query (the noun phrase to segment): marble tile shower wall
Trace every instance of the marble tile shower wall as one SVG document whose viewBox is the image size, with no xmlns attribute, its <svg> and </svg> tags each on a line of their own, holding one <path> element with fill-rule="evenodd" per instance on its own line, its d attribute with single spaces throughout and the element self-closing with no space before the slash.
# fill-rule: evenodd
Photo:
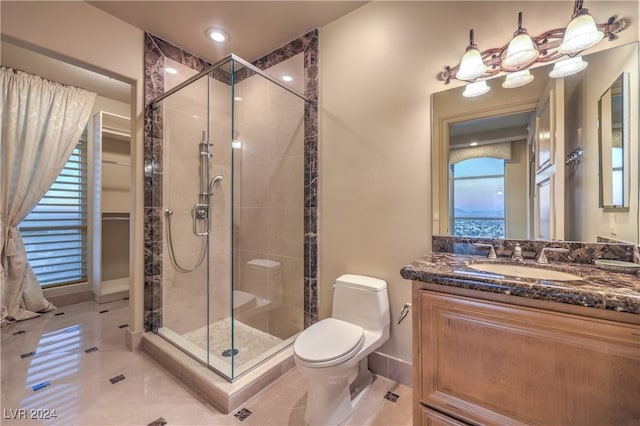
<svg viewBox="0 0 640 426">
<path fill-rule="evenodd" d="M 460 254 L 487 255 L 487 249 L 474 247 L 472 243 L 489 243 L 493 245 L 498 257 L 510 257 L 517 242 L 521 247 L 525 258 L 535 259 L 543 247 L 559 247 L 569 249 L 568 254 L 548 252 L 547 257 L 550 261 L 592 264 L 597 259 L 609 259 L 640 263 L 637 245 L 631 244 L 594 243 L 582 242 L 554 241 L 519 240 L 515 239 L 494 239 L 467 237 L 441 236 L 433 235 L 432 240 L 432 252 L 439 252 Z"/>
<path fill-rule="evenodd" d="M 145 264 L 144 315 L 145 330 L 157 329 L 163 325 L 163 225 L 163 124 L 162 108 L 152 109 L 149 105 L 151 101 L 165 91 L 164 64 L 166 57 L 199 72 L 211 65 L 150 33 L 145 33 L 145 106 L 144 149 L 145 175 L 144 180 L 144 260 Z M 254 62 L 258 68 L 267 69 L 296 55 L 303 53 L 304 71 L 304 94 L 313 101 L 305 103 L 304 110 L 304 242 L 304 282 L 299 284 L 303 287 L 304 299 L 304 328 L 318 321 L 317 252 L 317 236 L 318 206 L 317 195 L 318 173 L 318 129 L 316 100 L 318 96 L 318 29 L 304 35 Z M 228 84 L 230 75 L 218 69 L 213 78 Z M 236 71 L 235 82 L 251 77 L 251 73 L 246 70 Z"/>
</svg>

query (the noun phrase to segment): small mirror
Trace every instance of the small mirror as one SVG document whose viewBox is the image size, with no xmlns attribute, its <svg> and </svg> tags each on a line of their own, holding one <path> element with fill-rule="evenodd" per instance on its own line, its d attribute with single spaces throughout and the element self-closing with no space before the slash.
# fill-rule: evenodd
<svg viewBox="0 0 640 426">
<path fill-rule="evenodd" d="M 618 77 L 600 98 L 598 103 L 599 139 L 600 208 L 629 208 L 629 167 L 628 160 L 629 140 L 629 78 L 628 73 L 622 73 Z"/>
</svg>

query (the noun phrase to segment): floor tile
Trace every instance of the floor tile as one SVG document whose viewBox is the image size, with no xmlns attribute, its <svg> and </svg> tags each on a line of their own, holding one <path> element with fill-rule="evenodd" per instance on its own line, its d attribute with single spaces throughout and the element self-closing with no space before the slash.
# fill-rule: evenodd
<svg viewBox="0 0 640 426">
<path fill-rule="evenodd" d="M 1 331 L 1 405 L 3 413 L 2 425 L 119 425 L 148 425 L 161 418 L 169 425 L 247 425 L 262 426 L 303 425 L 307 393 L 307 380 L 294 367 L 242 406 L 252 413 L 241 422 L 233 413 L 225 415 L 203 400 L 143 353 L 128 351 L 124 345 L 125 328 L 118 327 L 128 322 L 128 301 L 118 301 L 100 305 L 90 302 L 67 306 L 34 319 L 5 326 Z M 402 426 L 411 424 L 411 389 L 382 377 L 376 377 L 371 388 L 346 424 L 352 426 L 367 425 Z M 399 395 L 398 401 L 394 403 L 383 398 L 388 390 Z M 113 384 L 108 379 L 124 374 L 125 379 Z M 32 414 L 41 416 L 55 414 L 55 418 L 30 418 Z M 24 358 L 20 355 L 36 351 L 34 356 Z M 27 419 L 11 418 L 23 412 Z M 97 350 L 84 352 L 94 346 Z"/>
</svg>

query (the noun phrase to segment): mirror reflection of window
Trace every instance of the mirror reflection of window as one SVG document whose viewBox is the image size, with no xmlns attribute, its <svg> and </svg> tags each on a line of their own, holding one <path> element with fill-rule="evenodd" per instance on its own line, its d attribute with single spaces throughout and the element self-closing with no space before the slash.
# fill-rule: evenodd
<svg viewBox="0 0 640 426">
<path fill-rule="evenodd" d="M 612 147 L 612 204 L 618 206 L 622 206 L 624 201 L 623 190 L 624 185 L 623 164 L 623 147 Z"/>
<path fill-rule="evenodd" d="M 485 157 L 464 160 L 452 165 L 452 183 L 451 187 L 453 204 L 451 228 L 455 236 L 502 238 L 506 237 L 505 222 L 505 187 L 504 183 L 505 165 L 505 160 Z"/>
<path fill-rule="evenodd" d="M 628 104 L 628 77 L 622 72 L 599 99 L 598 104 L 599 121 L 600 169 L 600 206 L 606 208 L 623 208 L 628 207 L 628 195 L 625 188 L 628 184 L 624 179 L 628 179 L 625 175 L 625 150 L 628 150 L 628 116 L 626 104 Z"/>
</svg>

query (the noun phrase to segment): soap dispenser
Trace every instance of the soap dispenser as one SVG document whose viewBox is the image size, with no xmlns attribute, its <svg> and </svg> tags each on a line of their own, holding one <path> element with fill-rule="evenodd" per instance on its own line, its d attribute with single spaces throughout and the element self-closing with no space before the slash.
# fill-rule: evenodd
<svg viewBox="0 0 640 426">
<path fill-rule="evenodd" d="M 524 261 L 523 255 L 522 253 L 522 249 L 518 242 L 515 246 L 514 248 L 512 256 L 512 260 L 520 261 Z"/>
</svg>

